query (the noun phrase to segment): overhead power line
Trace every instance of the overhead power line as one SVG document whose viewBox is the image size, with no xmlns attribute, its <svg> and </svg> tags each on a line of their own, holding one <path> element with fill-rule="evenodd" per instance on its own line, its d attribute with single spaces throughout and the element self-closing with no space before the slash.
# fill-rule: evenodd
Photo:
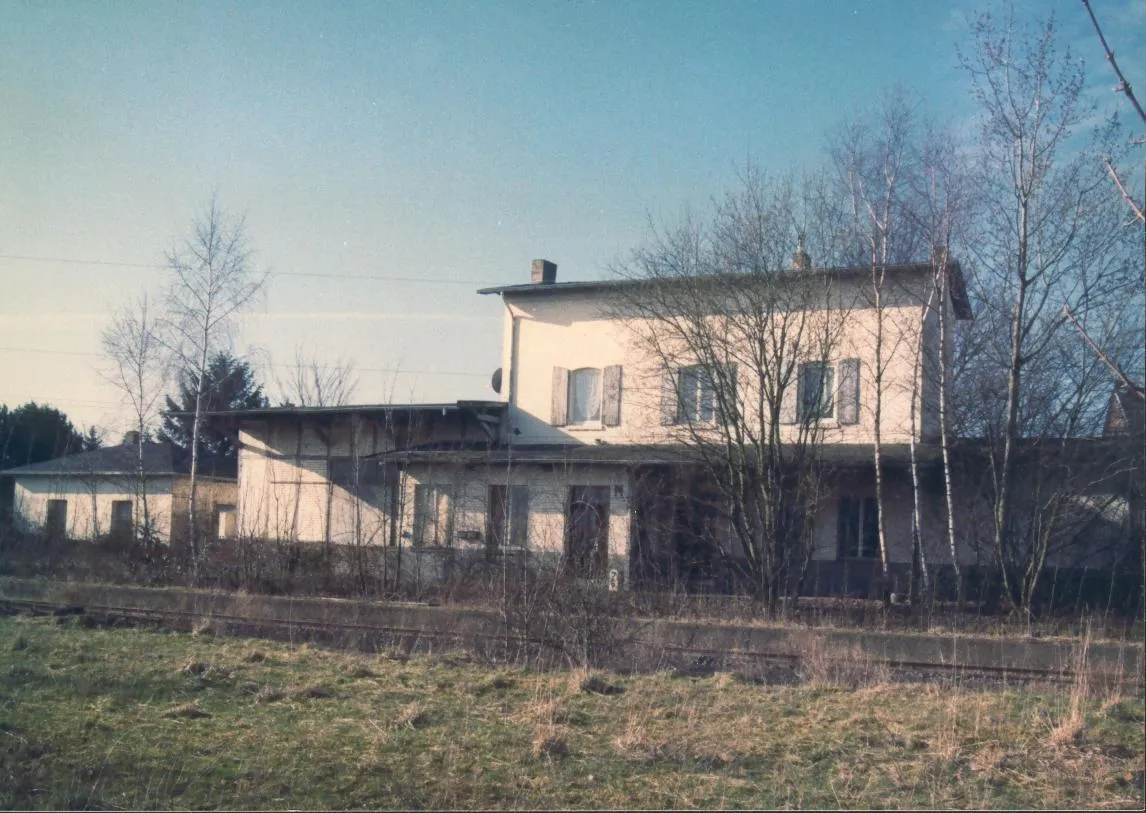
<svg viewBox="0 0 1146 813">
<path fill-rule="evenodd" d="M 360 367 L 356 365 L 351 365 L 353 373 L 364 372 L 428 375 L 447 375 L 477 377 L 488 378 L 488 373 L 481 372 L 415 369 L 407 369 L 395 367 Z M 26 353 L 80 356 L 101 358 L 101 354 L 92 352 L 57 350 L 0 346 L 0 352 Z M 285 369 L 295 369 L 297 365 L 282 363 L 269 363 L 261 366 Z M 337 369 L 339 365 L 317 365 L 321 369 Z M 311 365 L 303 365 L 309 369 Z"/>
<path fill-rule="evenodd" d="M 472 286 L 489 285 L 488 281 L 457 279 L 439 279 L 407 276 L 306 272 L 268 271 L 268 276 L 328 279 L 344 279 L 381 282 L 398 282 L 420 284 L 452 284 Z M 166 269 L 168 265 L 90 259 L 53 257 L 26 255 L 0 254 L 0 260 L 67 264 L 76 265 L 152 269 Z"/>
</svg>

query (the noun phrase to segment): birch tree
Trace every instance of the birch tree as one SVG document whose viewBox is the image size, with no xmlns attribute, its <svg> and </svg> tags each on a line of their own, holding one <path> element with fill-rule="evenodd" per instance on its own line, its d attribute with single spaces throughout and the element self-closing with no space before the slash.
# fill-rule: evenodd
<svg viewBox="0 0 1146 813">
<path fill-rule="evenodd" d="M 959 58 L 970 79 L 980 116 L 976 192 L 981 208 L 968 246 L 976 263 L 984 346 L 979 358 L 983 413 L 977 422 L 988 439 L 993 554 L 999 568 L 1004 593 L 1015 607 L 1028 611 L 1048 558 L 1043 539 L 1053 515 L 1018 508 L 1018 471 L 1028 469 L 1039 439 L 1062 438 L 1094 425 L 1106 397 L 1097 397 L 1089 366 L 1063 346 L 1064 306 L 1086 325 L 1110 324 L 1109 314 L 1125 304 L 1137 271 L 1126 235 L 1110 212 L 1121 203 L 1105 178 L 1100 157 L 1114 132 L 1109 128 L 1090 137 L 1080 133 L 1093 110 L 1083 95 L 1083 67 L 1069 52 L 1058 53 L 1053 19 L 1029 28 L 1018 28 L 1010 16 L 1000 22 L 985 13 L 973 24 L 973 50 Z M 989 405 L 995 400 L 1002 404 L 1001 413 Z"/>
<path fill-rule="evenodd" d="M 138 537 L 148 544 L 155 541 L 155 528 L 151 516 L 147 474 L 144 457 L 144 445 L 155 427 L 159 414 L 159 405 L 169 371 L 169 354 L 159 335 L 159 320 L 151 305 L 149 297 L 145 294 L 116 313 L 112 323 L 101 335 L 103 354 L 111 368 L 106 377 L 123 395 L 131 412 L 134 437 L 136 466 L 133 486 L 140 504 L 142 521 L 137 530 Z"/>
<path fill-rule="evenodd" d="M 197 509 L 197 479 L 199 459 L 199 438 L 202 428 L 204 405 L 204 385 L 208 378 L 210 359 L 230 345 L 235 318 L 262 290 L 267 276 L 256 272 L 247 239 L 245 217 L 228 217 L 213 197 L 208 208 L 193 224 L 190 235 L 166 255 L 171 279 L 166 298 L 167 309 L 164 324 L 168 345 L 175 355 L 179 366 L 196 385 L 192 420 L 188 528 L 195 578 L 203 552 L 198 538 Z"/>
<path fill-rule="evenodd" d="M 873 435 L 873 463 L 880 563 L 885 589 L 890 582 L 883 473 L 883 407 L 886 394 L 885 374 L 895 355 L 905 350 L 899 346 L 905 334 L 901 331 L 888 331 L 886 323 L 887 268 L 894 263 L 915 259 L 920 236 L 910 215 L 910 174 L 913 170 L 916 126 L 915 104 L 901 88 L 894 88 L 884 94 L 874 115 L 858 116 L 846 122 L 830 150 L 843 194 L 851 210 L 851 229 L 858 248 L 857 262 L 870 268 L 870 278 L 864 297 L 872 313 L 871 407 Z M 917 538 L 912 542 L 918 556 Z"/>
</svg>

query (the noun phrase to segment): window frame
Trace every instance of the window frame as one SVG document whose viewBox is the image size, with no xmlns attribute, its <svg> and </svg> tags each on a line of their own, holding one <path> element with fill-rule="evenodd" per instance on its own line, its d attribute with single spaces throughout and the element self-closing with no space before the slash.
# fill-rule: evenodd
<svg viewBox="0 0 1146 813">
<path fill-rule="evenodd" d="M 215 532 L 216 538 L 222 540 L 233 539 L 237 537 L 237 505 L 229 503 L 219 503 L 215 505 L 214 517 Z M 224 522 L 225 517 L 230 517 L 230 531 L 225 533 Z"/>
<path fill-rule="evenodd" d="M 453 536 L 455 502 L 453 496 L 453 489 L 449 484 L 435 483 L 415 483 L 413 499 L 413 545 L 417 547 L 449 547 Z M 434 528 L 433 538 L 428 541 L 426 531 L 430 527 Z M 427 511 L 432 501 L 435 510 L 431 512 Z M 443 521 L 443 498 L 445 516 Z"/>
<path fill-rule="evenodd" d="M 878 505 L 875 497 L 846 495 L 840 495 L 838 499 L 837 534 L 837 559 L 843 561 L 875 561 L 880 559 L 878 517 Z"/>
<path fill-rule="evenodd" d="M 573 427 L 597 426 L 602 425 L 604 393 L 604 369 L 599 367 L 582 367 L 569 370 L 566 397 L 566 425 Z M 574 405 L 578 403 L 575 397 L 578 377 L 592 373 L 595 378 L 595 398 L 589 399 L 595 403 L 588 404 L 591 407 L 595 406 L 595 416 L 592 410 L 586 418 L 578 420 L 575 414 Z"/>
<path fill-rule="evenodd" d="M 838 412 L 837 375 L 836 364 L 827 360 L 801 363 L 799 370 L 797 419 L 801 423 L 807 423 L 836 420 Z M 813 405 L 809 398 L 808 373 L 817 368 L 820 372 L 818 389 L 821 395 L 818 404 Z M 823 383 L 827 373 L 827 386 Z M 824 403 L 826 399 L 827 403 L 826 409 Z"/>
<path fill-rule="evenodd" d="M 674 422 L 679 425 L 704 424 L 712 424 L 716 422 L 718 412 L 715 401 L 715 390 L 709 365 L 699 363 L 678 368 L 676 372 L 675 383 L 677 402 L 677 408 Z M 693 381 L 688 399 L 684 390 L 686 376 Z M 694 411 L 690 418 L 690 411 Z"/>
<path fill-rule="evenodd" d="M 109 526 L 109 533 L 114 536 L 121 536 L 130 537 L 134 532 L 134 505 L 132 500 L 113 500 L 111 506 L 111 514 Z M 127 506 L 126 511 L 127 515 L 125 523 L 121 517 L 117 523 L 117 515 L 124 511 L 123 506 Z"/>
<path fill-rule="evenodd" d="M 612 508 L 611 499 L 612 488 L 607 485 L 573 484 L 568 486 L 564 522 L 563 569 L 578 578 L 598 578 L 604 576 L 608 568 L 609 544 L 609 528 Z M 587 532 L 593 530 L 593 538 L 589 540 Z"/>
<path fill-rule="evenodd" d="M 67 528 L 68 500 L 64 498 L 51 498 L 46 501 L 45 511 L 44 528 L 45 533 L 51 536 L 67 536 Z M 59 516 L 55 516 L 58 512 Z"/>
<path fill-rule="evenodd" d="M 498 483 L 490 483 L 487 489 L 487 507 L 486 511 L 487 545 L 491 550 L 524 549 L 528 548 L 529 510 L 529 487 L 525 485 Z M 495 498 L 495 491 L 499 491 L 502 496 Z M 499 500 L 501 509 L 499 517 L 497 512 Z"/>
</svg>

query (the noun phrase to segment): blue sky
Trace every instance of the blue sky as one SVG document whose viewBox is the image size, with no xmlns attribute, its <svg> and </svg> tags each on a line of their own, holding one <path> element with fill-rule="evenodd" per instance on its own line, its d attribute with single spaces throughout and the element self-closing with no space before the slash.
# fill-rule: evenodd
<svg viewBox="0 0 1146 813">
<path fill-rule="evenodd" d="M 111 312 L 138 292 L 163 286 L 162 258 L 215 191 L 225 210 L 246 214 L 257 267 L 272 272 L 265 297 L 243 324 L 237 349 L 256 347 L 270 390 L 299 345 L 322 358 L 351 358 L 359 368 L 361 402 L 493 397 L 488 376 L 500 361 L 500 302 L 474 294 L 479 286 L 525 280 L 535 256 L 557 261 L 559 279 L 593 279 L 645 238 L 648 223 L 670 221 L 728 187 L 747 159 L 779 173 L 819 165 L 825 138 L 845 113 L 863 107 L 896 81 L 922 94 L 929 111 L 964 127 L 972 111 L 954 52 L 978 3 L 869 1 L 557 2 L 189 3 L 1 2 L 0 22 L 0 402 L 14 405 L 33 398 L 61 407 L 79 424 L 124 429 L 118 393 L 101 379 L 98 337 Z M 1018 3 L 1019 18 L 1053 10 L 1104 100 L 1114 83 L 1078 0 Z M 1146 43 L 1146 3 L 1094 0 L 1113 47 L 1139 76 Z"/>
</svg>

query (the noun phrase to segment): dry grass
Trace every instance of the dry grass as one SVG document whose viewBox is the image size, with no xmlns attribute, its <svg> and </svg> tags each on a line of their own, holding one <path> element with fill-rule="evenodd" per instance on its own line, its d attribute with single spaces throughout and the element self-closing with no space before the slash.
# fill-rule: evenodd
<svg viewBox="0 0 1146 813">
<path fill-rule="evenodd" d="M 886 664 L 880 663 L 856 645 L 844 646 L 835 643 L 825 636 L 813 632 L 797 635 L 795 641 L 800 657 L 797 673 L 806 684 L 814 688 L 838 688 L 853 689 L 861 687 L 886 684 L 890 679 L 890 669 Z"/>
<path fill-rule="evenodd" d="M 392 728 L 400 728 L 419 729 L 431 725 L 432 719 L 424 705 L 418 702 L 413 702 L 401 708 L 392 723 Z"/>
<path fill-rule="evenodd" d="M 444 657 L 392 659 L 228 639 L 56 626 L 47 619 L 0 618 L 0 808 L 489 808 L 496 809 L 721 807 L 738 808 L 999 808 L 1142 807 L 1146 709 L 1139 694 L 1118 693 L 1093 677 L 1035 691 L 892 683 L 854 652 L 810 652 L 806 685 L 761 685 L 722 672 L 704 678 L 661 673 L 632 677 L 597 671 L 534 673 Z M 582 689 L 593 678 L 625 691 L 611 694 Z M 1081 722 L 1078 736 L 1054 735 L 1073 718 Z"/>
<path fill-rule="evenodd" d="M 559 759 L 569 756 L 569 747 L 566 735 L 566 731 L 563 727 L 554 725 L 540 726 L 534 731 L 531 743 L 531 754 L 534 760 L 546 758 L 553 759 Z"/>
</svg>

